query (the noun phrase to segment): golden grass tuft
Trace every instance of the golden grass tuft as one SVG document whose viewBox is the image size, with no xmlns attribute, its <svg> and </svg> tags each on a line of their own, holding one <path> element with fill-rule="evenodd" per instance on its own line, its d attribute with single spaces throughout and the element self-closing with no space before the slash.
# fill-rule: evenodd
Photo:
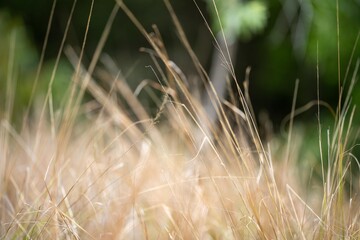
<svg viewBox="0 0 360 240">
<path fill-rule="evenodd" d="M 120 8 L 127 14 L 151 45 L 152 50 L 147 50 L 154 61 L 154 71 L 162 80 L 157 82 L 144 82 L 143 86 L 135 91 L 131 90 L 117 69 L 111 68 L 105 71 L 97 67 L 103 46 L 111 27 L 112 15 L 88 69 L 81 65 L 82 53 L 77 54 L 69 47 L 64 50 L 75 70 L 65 105 L 56 112 L 51 107 L 51 86 L 38 114 L 32 118 L 26 118 L 22 131 L 17 131 L 7 117 L 2 118 L 0 130 L 1 173 L 0 188 L 0 238 L 5 239 L 340 239 L 360 239 L 359 202 L 359 179 L 353 175 L 353 191 L 347 195 L 344 186 L 345 178 L 350 177 L 349 164 L 357 159 L 351 152 L 356 143 L 351 141 L 351 123 L 353 116 L 349 101 L 340 109 L 333 129 L 329 131 L 325 145 L 320 135 L 320 153 L 326 145 L 330 154 L 322 154 L 323 183 L 310 185 L 300 177 L 299 171 L 308 172 L 312 169 L 301 169 L 295 161 L 301 145 L 306 138 L 293 128 L 286 146 L 279 146 L 276 139 L 264 146 L 259 136 L 249 101 L 238 85 L 236 90 L 241 106 L 219 99 L 214 88 L 208 87 L 214 94 L 213 104 L 218 106 L 219 125 L 209 122 L 199 100 L 192 94 L 174 60 L 169 59 L 158 31 L 155 27 L 153 34 L 148 33 L 123 2 L 119 0 L 113 11 L 114 16 Z M 149 88 L 160 93 L 157 113 L 152 117 L 137 98 L 137 92 Z M 176 17 L 173 12 L 172 17 L 183 44 L 188 51 L 202 81 L 209 82 L 207 75 L 191 49 Z M 100 75 L 98 80 L 110 85 L 111 92 L 106 92 L 93 78 Z M 85 91 L 90 92 L 95 100 L 83 103 L 82 98 Z M 123 106 L 117 101 L 118 95 L 126 100 L 130 108 Z M 232 81 L 238 82 L 230 67 Z M 165 1 L 170 13 L 172 9 L 169 3 Z M 230 116 L 237 121 L 230 122 Z"/>
</svg>

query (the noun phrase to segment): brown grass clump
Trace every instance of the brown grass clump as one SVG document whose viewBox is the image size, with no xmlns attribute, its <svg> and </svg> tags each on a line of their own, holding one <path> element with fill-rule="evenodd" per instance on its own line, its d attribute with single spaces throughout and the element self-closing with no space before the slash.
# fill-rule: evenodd
<svg viewBox="0 0 360 240">
<path fill-rule="evenodd" d="M 0 181 L 0 238 L 5 239 L 340 239 L 360 239 L 359 204 L 359 179 L 349 173 L 350 162 L 358 161 L 351 151 L 355 143 L 351 140 L 353 112 L 348 98 L 338 110 L 334 130 L 328 130 L 326 144 L 321 137 L 321 126 L 319 123 L 319 141 L 321 156 L 322 183 L 309 186 L 308 180 L 301 179 L 299 171 L 308 172 L 312 169 L 301 169 L 296 163 L 296 154 L 305 137 L 299 138 L 295 128 L 290 127 L 289 138 L 286 146 L 279 146 L 276 139 L 264 146 L 258 135 L 257 129 L 248 99 L 238 85 L 236 91 L 241 106 L 219 99 L 210 84 L 208 90 L 213 92 L 213 104 L 217 106 L 219 125 L 207 120 L 206 113 L 183 79 L 183 75 L 167 54 L 159 33 L 155 27 L 153 33 L 148 33 L 121 1 L 118 1 L 88 69 L 81 65 L 82 53 L 77 54 L 69 47 L 65 48 L 66 55 L 73 64 L 75 69 L 66 104 L 56 112 L 51 107 L 51 86 L 36 118 L 27 118 L 21 131 L 17 131 L 12 125 L 6 113 L 2 119 L 0 131 L 0 160 L 1 164 Z M 105 71 L 98 66 L 98 61 L 112 21 L 120 7 L 127 14 L 151 45 L 152 50 L 147 50 L 154 61 L 154 71 L 162 79 L 157 82 L 145 82 L 135 91 L 131 90 L 117 69 L 111 68 Z M 138 91 L 149 88 L 159 92 L 158 110 L 153 117 L 149 114 L 137 97 Z M 188 51 L 201 79 L 208 84 L 208 77 L 189 45 L 176 17 L 173 13 L 172 17 L 182 42 Z M 82 98 L 85 91 L 90 92 L 95 100 L 83 103 Z M 348 193 L 344 186 L 346 180 L 352 176 L 352 191 Z M 98 84 L 100 80 L 110 85 L 111 92 L 107 92 Z M 229 62 L 225 62 L 234 81 L 238 83 Z M 118 101 L 118 96 L 126 100 L 124 105 Z M 323 145 L 327 146 L 328 152 L 323 154 Z M 12 111 L 9 103 L 5 113 Z M 171 13 L 172 7 L 165 1 Z"/>
</svg>

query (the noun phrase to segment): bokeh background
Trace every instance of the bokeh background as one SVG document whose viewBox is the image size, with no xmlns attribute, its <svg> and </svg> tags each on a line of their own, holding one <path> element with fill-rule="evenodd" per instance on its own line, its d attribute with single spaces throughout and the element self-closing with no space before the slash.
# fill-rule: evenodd
<svg viewBox="0 0 360 240">
<path fill-rule="evenodd" d="M 235 69 L 239 81 L 244 81 L 246 67 L 251 67 L 250 92 L 256 115 L 265 112 L 274 123 L 274 128 L 278 129 L 282 120 L 290 112 L 296 78 L 300 80 L 297 107 L 316 99 L 317 61 L 319 69 L 321 99 L 327 102 L 335 108 L 338 100 L 337 4 L 335 0 L 305 0 L 301 1 L 287 0 L 250 1 L 232 0 L 217 0 L 224 25 L 232 33 L 238 44 Z M 28 1 L 18 0 L 0 0 L 0 99 L 3 112 L 6 95 L 6 80 L 9 73 L 8 69 L 11 45 L 15 43 L 14 67 L 16 94 L 14 112 L 14 118 L 22 115 L 30 96 L 45 36 L 53 1 L 37 0 Z M 123 72 L 133 89 L 145 78 L 156 80 L 153 73 L 144 66 L 151 64 L 148 55 L 139 51 L 140 48 L 149 46 L 144 38 L 129 20 L 123 12 L 119 11 L 104 50 L 115 62 Z M 156 24 L 160 30 L 170 56 L 188 77 L 195 73 L 193 66 L 189 62 L 189 57 L 180 42 L 170 16 L 162 0 L 131 0 L 125 1 L 129 7 L 150 32 L 152 24 Z M 355 0 L 339 1 L 338 11 L 340 34 L 340 52 L 341 68 L 340 75 L 343 80 L 349 67 L 348 84 L 354 71 L 356 62 L 360 56 L 360 44 L 355 45 L 360 28 L 360 0 Z M 171 2 L 199 59 L 206 68 L 210 69 L 214 48 L 214 43 L 197 8 L 192 0 L 172 1 Z M 46 89 L 61 42 L 73 1 L 63 0 L 57 3 L 45 57 L 45 62 L 40 78 L 37 94 L 42 95 Z M 85 66 L 90 60 L 115 2 L 110 0 L 95 1 L 84 61 Z M 80 49 L 91 4 L 91 0 L 83 0 L 76 3 L 75 12 L 65 44 Z M 63 53 L 53 88 L 55 103 L 61 101 L 62 94 L 67 86 L 72 72 L 71 66 Z M 197 4 L 215 31 L 217 31 L 216 16 L 211 0 L 197 0 Z M 298 121 L 316 123 L 316 107 L 298 117 Z M 360 103 L 360 88 L 358 84 L 353 94 L 353 103 Z M 354 49 L 353 62 L 348 64 Z"/>
</svg>

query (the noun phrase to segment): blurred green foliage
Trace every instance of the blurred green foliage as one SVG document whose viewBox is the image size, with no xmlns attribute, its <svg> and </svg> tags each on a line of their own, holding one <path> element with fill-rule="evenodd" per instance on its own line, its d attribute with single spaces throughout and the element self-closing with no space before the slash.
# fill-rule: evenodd
<svg viewBox="0 0 360 240">
<path fill-rule="evenodd" d="M 27 31 L 21 18 L 15 18 L 10 16 L 8 12 L 0 11 L 0 33 L 1 31 L 0 45 L 0 113 L 4 114 L 6 101 L 14 101 L 13 109 L 13 114 L 15 121 L 19 120 L 28 106 L 34 86 L 37 68 L 39 63 L 39 53 L 31 42 Z M 66 61 L 62 60 L 59 63 L 58 69 L 55 75 L 55 79 L 52 91 L 55 107 L 58 107 L 68 86 L 72 74 L 72 70 Z M 54 60 L 49 60 L 45 62 L 39 75 L 38 82 L 34 93 L 38 98 L 45 95 L 54 67 Z M 7 95 L 12 97 L 15 99 L 7 99 Z M 14 95 L 8 93 L 8 91 L 12 91 Z M 11 87 L 9 90 L 8 83 Z"/>
<path fill-rule="evenodd" d="M 213 2 L 212 0 L 207 0 L 209 7 L 208 7 L 212 20 L 213 28 L 215 32 L 220 32 L 222 27 L 225 33 L 228 37 L 238 37 L 245 40 L 249 40 L 252 36 L 252 35 L 262 31 L 265 27 L 267 19 L 267 10 L 264 2 L 260 1 L 252 1 L 246 2 L 235 0 L 221 0 Z M 229 36 L 230 35 L 237 35 L 235 36 Z"/>
<path fill-rule="evenodd" d="M 336 4 L 332 1 L 327 0 L 325 1 L 312 1 L 313 19 L 309 35 L 306 41 L 307 48 L 305 50 L 310 60 L 310 64 L 316 64 L 317 58 L 317 47 L 318 45 L 319 53 L 320 69 L 327 83 L 333 85 L 337 85 L 337 72 L 337 30 L 336 28 L 337 24 L 336 15 L 337 11 Z M 349 63 L 350 56 L 354 47 L 356 38 L 360 30 L 360 1 L 339 1 L 339 13 L 340 43 L 341 71 L 341 77 L 344 78 L 346 69 Z M 360 45 L 356 46 L 354 62 L 360 57 Z"/>
<path fill-rule="evenodd" d="M 319 61 L 321 98 L 335 106 L 338 98 L 337 35 L 337 11 L 336 0 L 306 0 L 302 1 L 276 0 L 263 1 L 259 0 L 215 0 L 224 28 L 236 32 L 239 45 L 235 69 L 238 77 L 242 82 L 246 67 L 251 66 L 250 87 L 253 102 L 256 112 L 267 108 L 271 118 L 278 122 L 290 111 L 295 80 L 300 78 L 300 84 L 298 106 L 316 99 L 316 68 Z M 52 1 L 35 0 L 30 2 L 19 0 L 4 0 L 0 3 L 1 15 L 1 29 L 0 84 L 1 100 L 4 101 L 10 41 L 12 32 L 16 31 L 16 61 L 14 80 L 17 80 L 16 110 L 21 110 L 28 100 L 35 77 L 35 73 L 49 18 Z M 112 56 L 134 88 L 143 78 L 155 78 L 146 66 L 150 63 L 142 60 L 145 54 L 136 52 L 138 48 L 148 46 L 145 40 L 123 13 L 119 12 L 104 50 Z M 129 7 L 150 32 L 153 22 L 158 25 L 170 56 L 187 75 L 191 76 L 193 72 L 186 53 L 177 38 L 177 34 L 164 4 L 158 0 L 125 0 Z M 354 46 L 360 27 L 360 4 L 358 0 L 339 1 L 341 78 L 344 78 L 352 51 L 355 47 L 354 58 L 349 68 L 349 77 L 354 71 L 355 62 L 360 57 L 360 46 Z M 193 1 L 171 1 L 191 43 L 203 64 L 208 67 L 214 47 L 213 42 Z M 57 3 L 48 48 L 45 55 L 45 62 L 38 89 L 46 90 L 54 62 L 73 0 L 64 0 Z M 115 1 L 95 1 L 84 59 L 85 65 L 89 62 Z M 66 43 L 76 48 L 80 46 L 84 35 L 87 18 L 90 9 L 91 1 L 79 1 L 75 9 L 75 13 Z M 71 69 L 64 56 L 57 73 L 53 88 L 54 94 L 60 99 L 70 78 Z M 215 32 L 219 27 L 212 0 L 198 0 L 197 2 L 208 20 L 212 22 Z M 353 94 L 353 103 L 360 103 L 360 89 L 357 85 Z"/>
<path fill-rule="evenodd" d="M 1 111 L 4 111 L 6 102 L 11 100 L 7 98 L 7 81 L 12 86 L 16 86 L 15 111 L 17 110 L 21 102 L 28 98 L 31 91 L 32 81 L 29 79 L 37 64 L 37 55 L 36 51 L 32 46 L 27 36 L 25 28 L 20 18 L 11 18 L 7 12 L 0 12 L 0 33 L 1 31 L 0 45 L 0 107 Z"/>
<path fill-rule="evenodd" d="M 300 1 L 293 1 L 285 0 L 280 2 L 268 0 L 269 22 L 263 35 L 250 44 L 250 51 L 256 52 L 258 59 L 252 60 L 249 65 L 253 67 L 252 87 L 253 92 L 263 89 L 268 89 L 258 97 L 254 94 L 255 102 L 268 102 L 264 105 L 266 109 L 282 112 L 280 108 L 289 110 L 296 78 L 300 80 L 300 85 L 298 99 L 298 104 L 302 105 L 316 98 L 316 91 L 317 67 L 319 68 L 320 86 L 320 97 L 335 107 L 338 100 L 338 83 L 337 16 L 337 10 L 336 1 L 328 0 L 318 1 L 314 0 Z M 341 66 L 341 81 L 343 82 L 346 70 L 349 66 L 349 75 L 347 80 L 349 84 L 349 77 L 354 73 L 356 60 L 360 57 L 360 45 L 355 43 L 360 30 L 360 2 L 355 0 L 339 1 L 340 54 Z M 358 86 L 353 93 L 354 103 L 360 103 L 360 89 Z M 349 65 L 351 54 L 354 48 L 353 62 Z"/>
</svg>

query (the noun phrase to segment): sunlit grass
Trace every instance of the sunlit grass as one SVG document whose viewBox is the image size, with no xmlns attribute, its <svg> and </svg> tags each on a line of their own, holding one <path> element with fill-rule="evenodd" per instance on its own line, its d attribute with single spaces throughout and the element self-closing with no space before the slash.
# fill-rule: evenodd
<svg viewBox="0 0 360 240">
<path fill-rule="evenodd" d="M 0 138 L 0 223 L 0 237 L 4 239 L 341 239 L 360 239 L 359 202 L 359 177 L 350 173 L 350 169 L 359 165 L 357 158 L 352 151 L 357 145 L 358 130 L 352 128 L 355 108 L 351 105 L 350 94 L 357 75 L 357 67 L 352 78 L 348 95 L 342 95 L 345 100 L 338 105 L 333 125 L 327 129 L 323 127 L 319 108 L 318 113 L 319 140 L 317 166 L 297 164 L 310 159 L 299 159 L 301 147 L 308 137 L 292 122 L 297 111 L 295 97 L 285 142 L 276 137 L 267 144 L 260 139 L 248 97 L 249 93 L 240 86 L 230 63 L 226 63 L 233 81 L 237 84 L 230 101 L 220 100 L 211 84 L 207 91 L 213 91 L 213 104 L 218 106 L 217 111 L 219 123 L 215 124 L 209 120 L 198 98 L 193 95 L 174 59 L 169 58 L 157 28 L 150 35 L 122 1 L 117 2 L 88 68 L 82 65 L 83 50 L 86 44 L 86 37 L 81 51 L 77 52 L 70 47 L 59 48 L 59 58 L 64 53 L 75 69 L 61 108 L 54 110 L 52 100 L 52 85 L 55 78 L 51 77 L 48 91 L 37 112 L 24 118 L 23 126 L 20 130 L 11 123 L 12 102 L 15 94 L 9 86 L 5 115 L 1 115 Z M 120 9 L 125 12 L 148 41 L 152 49 L 144 49 L 153 60 L 154 82 L 144 81 L 136 90 L 132 90 L 110 59 L 102 58 L 102 64 L 108 67 L 102 70 L 100 62 L 102 50 L 115 15 Z M 165 1 L 181 40 L 198 72 L 199 81 L 209 82 L 208 76 L 195 55 L 169 3 Z M 154 100 L 159 109 L 151 115 L 138 99 L 138 94 L 143 91 L 154 92 Z M 92 94 L 93 100 L 83 101 L 85 90 Z M 313 179 L 313 172 L 321 176 L 319 182 Z M 9 74 L 13 58 L 9 58 Z M 317 106 L 323 105 L 319 97 Z M 104 84 L 111 90 L 105 92 Z M 11 85 L 11 73 L 7 81 Z"/>
</svg>

